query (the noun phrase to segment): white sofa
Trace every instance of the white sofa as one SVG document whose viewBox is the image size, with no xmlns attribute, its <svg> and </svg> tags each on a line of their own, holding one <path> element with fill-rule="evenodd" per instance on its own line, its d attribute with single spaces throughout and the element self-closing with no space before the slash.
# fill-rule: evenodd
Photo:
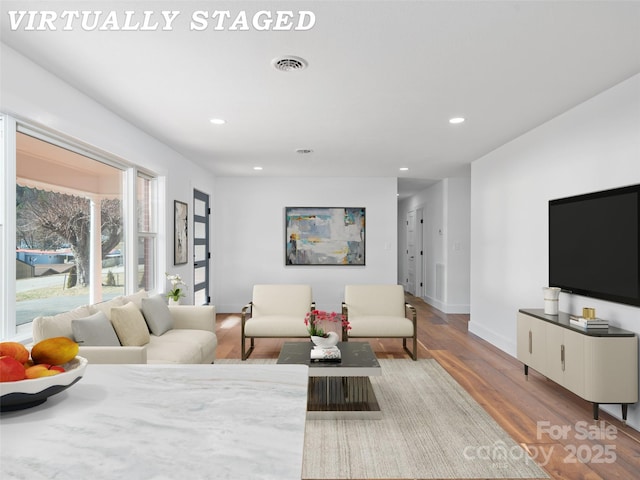
<svg viewBox="0 0 640 480">
<path fill-rule="evenodd" d="M 117 297 L 108 301 L 92 305 L 87 305 L 53 316 L 40 316 L 34 319 L 32 326 L 34 343 L 50 337 L 66 336 L 80 343 L 79 354 L 91 363 L 162 364 L 209 364 L 214 362 L 217 343 L 215 331 L 215 306 L 166 306 L 162 296 L 149 296 L 144 290 L 133 295 Z"/>
</svg>

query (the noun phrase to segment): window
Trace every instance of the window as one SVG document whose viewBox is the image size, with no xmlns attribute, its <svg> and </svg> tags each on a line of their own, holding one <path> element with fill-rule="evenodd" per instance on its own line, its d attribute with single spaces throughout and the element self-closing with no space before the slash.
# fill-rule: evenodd
<svg viewBox="0 0 640 480">
<path fill-rule="evenodd" d="M 122 199 L 124 171 L 18 131 L 16 135 L 16 293 L 15 304 L 16 322 L 18 326 L 29 323 L 36 315 L 51 315 L 69 310 L 78 306 L 124 294 L 125 286 Z"/>
<path fill-rule="evenodd" d="M 144 288 L 152 291 L 156 283 L 157 194 L 156 179 L 150 175 L 60 139 L 15 123 L 10 117 L 0 116 L 1 146 L 5 154 L 0 162 L 8 191 L 3 193 L 0 204 L 9 205 L 2 211 L 7 214 L 8 224 L 0 222 L 1 240 L 5 246 L 0 266 L 3 279 L 16 279 L 0 289 L 4 302 L 0 337 L 22 339 L 31 336 L 30 322 L 38 315 L 53 315 L 83 305 L 108 299 Z M 125 222 L 125 212 L 137 212 L 137 225 Z M 11 188 L 11 179 L 15 177 L 15 187 Z M 15 257 L 12 252 L 15 235 Z M 125 229 L 135 232 L 126 235 Z"/>
<path fill-rule="evenodd" d="M 155 281 L 156 275 L 154 269 L 156 254 L 157 222 L 156 217 L 156 205 L 155 201 L 156 197 L 155 187 L 156 183 L 153 179 L 139 172 L 136 181 L 137 207 L 138 243 L 138 286 L 148 291 L 155 289 Z"/>
</svg>

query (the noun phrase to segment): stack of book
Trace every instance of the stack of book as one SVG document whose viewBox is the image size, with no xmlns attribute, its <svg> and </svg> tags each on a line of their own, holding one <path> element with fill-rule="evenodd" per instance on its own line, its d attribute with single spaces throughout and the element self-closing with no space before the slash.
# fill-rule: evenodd
<svg viewBox="0 0 640 480">
<path fill-rule="evenodd" d="M 585 319 L 587 318 L 571 315 L 570 316 L 570 324 L 576 326 L 587 329 L 608 329 L 608 321 L 606 320 L 596 318 L 590 319 Z"/>
<path fill-rule="evenodd" d="M 310 358 L 312 362 L 341 362 L 341 353 L 337 346 L 329 347 L 323 347 L 315 346 L 311 351 L 311 356 Z"/>
</svg>

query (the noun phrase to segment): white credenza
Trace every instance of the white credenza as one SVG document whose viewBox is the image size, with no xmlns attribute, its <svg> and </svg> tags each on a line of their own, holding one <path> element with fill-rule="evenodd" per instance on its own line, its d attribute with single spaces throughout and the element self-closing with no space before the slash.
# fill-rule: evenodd
<svg viewBox="0 0 640 480">
<path fill-rule="evenodd" d="M 517 326 L 517 357 L 524 365 L 524 372 L 526 376 L 530 367 L 579 396 L 593 403 L 593 419 L 598 419 L 599 404 L 621 404 L 623 421 L 627 419 L 627 405 L 638 402 L 638 341 L 636 333 L 613 327 L 607 329 L 587 330 L 571 325 L 569 319 L 569 314 L 561 312 L 557 315 L 546 315 L 542 309 L 522 309 L 518 311 Z"/>
</svg>

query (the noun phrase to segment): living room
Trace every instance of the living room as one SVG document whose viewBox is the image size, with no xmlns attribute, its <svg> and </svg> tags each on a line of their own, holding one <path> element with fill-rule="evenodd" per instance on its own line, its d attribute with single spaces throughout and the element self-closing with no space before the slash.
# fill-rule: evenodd
<svg viewBox="0 0 640 480">
<path fill-rule="evenodd" d="M 254 283 L 312 283 L 319 308 L 338 310 L 346 283 L 404 283 L 406 274 L 404 250 L 407 213 L 423 207 L 440 221 L 430 223 L 431 251 L 425 253 L 448 269 L 460 257 L 467 256 L 467 267 L 447 275 L 443 291 L 436 294 L 434 282 L 427 282 L 420 298 L 437 300 L 438 309 L 446 313 L 469 313 L 469 331 L 513 357 L 516 353 L 516 316 L 519 308 L 540 308 L 543 304 L 542 286 L 548 286 L 548 200 L 640 183 L 640 65 L 637 2 L 611 2 L 611 21 L 618 20 L 623 3 L 630 9 L 620 30 L 627 34 L 603 46 L 603 51 L 586 58 L 583 77 L 611 66 L 603 60 L 624 43 L 624 53 L 615 73 L 578 99 L 567 94 L 566 102 L 552 106 L 553 115 L 532 122 L 527 130 L 514 132 L 510 116 L 493 126 L 504 129 L 480 155 L 441 173 L 416 174 L 424 158 L 414 158 L 409 173 L 397 173 L 406 158 L 398 158 L 394 169 L 383 175 L 370 176 L 367 163 L 351 164 L 350 158 L 363 155 L 352 132 L 331 129 L 332 119 L 325 119 L 326 136 L 335 136 L 335 149 L 345 152 L 334 156 L 323 174 L 317 174 L 319 150 L 304 158 L 290 154 L 270 174 L 265 156 L 264 172 L 252 171 L 253 163 L 242 165 L 252 172 L 240 172 L 240 161 L 231 152 L 225 158 L 233 173 L 215 174 L 206 162 L 196 160 L 176 148 L 183 143 L 171 133 L 163 138 L 136 124 L 140 120 L 134 115 L 128 118 L 105 107 L 104 89 L 115 97 L 127 91 L 126 77 L 120 83 L 83 89 L 64 79 L 67 72 L 45 57 L 37 62 L 19 50 L 38 51 L 29 41 L 19 48 L 10 31 L 5 28 L 7 4 L 3 4 L 2 69 L 0 104 L 4 129 L 22 123 L 74 141 L 158 175 L 161 189 L 157 285 L 166 290 L 164 271 L 194 278 L 191 265 L 173 265 L 173 201 L 190 202 L 195 189 L 211 195 L 212 222 L 211 231 L 212 269 L 210 295 L 219 313 L 237 313 L 250 298 Z M 285 206 L 351 206 L 367 208 L 366 268 L 286 267 L 284 261 L 283 219 Z M 638 307 L 561 293 L 559 310 L 578 314 L 585 307 L 592 307 L 613 325 L 640 334 Z M 2 338 L 9 338 L 6 322 L 12 317 L 15 294 L 7 266 L 15 259 L 7 227 L 13 220 L 4 194 L 2 201 Z M 413 176 L 426 180 L 424 188 L 398 199 L 398 180 Z M 547 72 L 543 79 L 564 92 L 573 90 L 562 70 Z M 166 133 L 172 131 L 172 111 L 159 101 L 151 114 L 162 119 Z M 3 191 L 15 190 L 15 167 L 3 161 Z M 627 425 L 640 430 L 640 406 L 630 404 Z M 474 140 L 468 137 L 457 139 L 460 131 L 438 131 L 452 145 Z M 225 134 L 206 125 L 193 133 L 216 138 Z M 309 174 L 288 175 L 299 162 L 307 162 Z M 80 37 L 70 37 L 66 52 L 81 48 Z M 602 406 L 602 410 L 620 419 L 618 405 Z M 464 95 L 483 97 L 483 86 L 471 88 Z M 296 148 L 308 146 L 309 138 L 288 141 Z M 316 10 L 317 30 L 325 19 L 313 5 L 306 10 Z M 168 96 L 180 89 L 179 85 L 163 85 Z M 304 118 L 304 110 L 291 114 L 295 122 Z M 340 77 L 326 88 L 340 90 Z M 461 218 L 469 218 L 467 231 L 460 226 Z M 232 139 L 240 145 L 248 140 L 239 135 Z M 113 60 L 119 52 L 110 52 L 105 62 Z M 33 38 L 24 30 L 18 40 Z M 535 85 L 530 85 L 529 95 L 535 96 Z M 266 145 L 259 136 L 256 148 Z M 577 235 L 588 235 L 589 225 Z M 221 150 L 210 155 L 225 157 Z M 276 51 L 270 57 L 291 52 Z M 251 128 L 262 129 L 257 120 Z M 574 69 L 571 82 L 579 78 Z"/>
</svg>

